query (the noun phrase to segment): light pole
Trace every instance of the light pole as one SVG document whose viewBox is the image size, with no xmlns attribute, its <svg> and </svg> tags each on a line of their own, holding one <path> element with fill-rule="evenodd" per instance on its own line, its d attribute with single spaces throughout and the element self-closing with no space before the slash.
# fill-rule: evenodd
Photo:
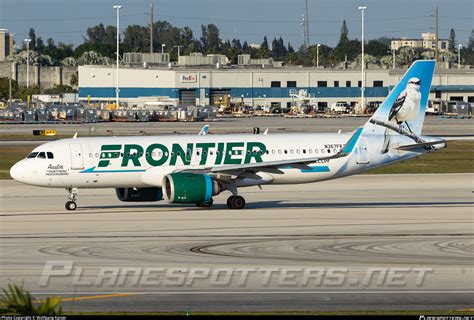
<svg viewBox="0 0 474 320">
<path fill-rule="evenodd" d="M 153 13 L 153 2 L 150 2 L 150 11 L 149 13 L 145 13 L 145 15 L 150 15 L 150 50 L 150 54 L 153 53 L 153 20 L 154 22 Z"/>
<path fill-rule="evenodd" d="M 120 41 L 119 37 L 120 33 L 119 22 L 119 12 L 122 7 L 121 5 L 114 5 L 113 8 L 116 9 L 116 20 L 117 18 L 116 25 L 117 23 L 116 30 L 117 31 L 116 38 L 116 108 L 119 108 L 119 41 Z"/>
<path fill-rule="evenodd" d="M 27 60 L 26 77 L 26 87 L 29 88 L 29 67 L 30 63 L 29 50 L 29 45 L 32 39 L 28 38 L 24 40 L 26 44 L 27 48 Z"/>
<path fill-rule="evenodd" d="M 319 49 L 321 45 L 322 44 L 317 44 L 317 68 L 319 68 Z"/>
<path fill-rule="evenodd" d="M 161 51 L 162 55 L 164 52 L 164 48 L 166 45 L 167 44 L 162 44 L 161 47 Z"/>
<path fill-rule="evenodd" d="M 362 16 L 361 23 L 361 44 L 362 48 L 361 65 L 361 76 L 362 80 L 361 87 L 361 106 L 363 113 L 365 110 L 365 67 L 364 46 L 364 24 L 365 10 L 368 8 L 365 6 L 359 6 L 358 9 L 361 10 L 361 18 Z"/>
<path fill-rule="evenodd" d="M 393 48 L 392 50 L 392 69 L 395 69 L 396 65 L 396 52 Z"/>
<path fill-rule="evenodd" d="M 8 60 L 9 62 L 9 73 L 8 71 L 9 77 L 9 94 L 8 107 L 11 107 L 12 99 L 12 65 L 12 59 L 10 56 Z"/>
<path fill-rule="evenodd" d="M 461 58 L 460 51 L 461 53 L 462 44 L 459 44 L 458 47 L 458 69 L 460 69 L 461 62 Z"/>
</svg>

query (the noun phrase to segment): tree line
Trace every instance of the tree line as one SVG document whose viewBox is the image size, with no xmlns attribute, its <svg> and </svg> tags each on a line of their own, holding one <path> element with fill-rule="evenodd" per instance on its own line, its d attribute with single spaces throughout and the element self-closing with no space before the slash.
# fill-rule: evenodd
<svg viewBox="0 0 474 320">
<path fill-rule="evenodd" d="M 236 38 L 232 39 L 223 39 L 220 35 L 220 29 L 214 24 L 201 25 L 201 33 L 199 37 L 195 36 L 191 28 L 187 27 L 176 27 L 166 21 L 155 21 L 153 25 L 153 52 L 160 52 L 163 44 L 165 51 L 169 53 L 172 60 L 177 60 L 177 53 L 176 46 L 181 46 L 181 55 L 187 55 L 192 52 L 201 52 L 205 54 L 222 54 L 228 57 L 232 64 L 236 64 L 238 54 L 249 54 L 253 58 L 271 58 L 290 64 L 295 64 L 308 66 L 316 64 L 318 50 L 316 43 L 306 50 L 302 47 L 295 49 L 290 42 L 285 42 L 282 37 L 276 37 L 270 42 L 266 35 L 260 44 L 255 46 Z M 45 43 L 41 37 L 37 37 L 33 28 L 29 30 L 30 44 L 30 62 L 46 65 L 58 65 L 73 66 L 85 64 L 109 64 L 115 59 L 116 43 L 116 26 L 100 24 L 87 28 L 83 43 L 75 47 L 71 44 L 55 43 L 54 39 L 48 38 Z M 338 44 L 334 47 L 321 44 L 319 48 L 319 62 L 321 66 L 335 66 L 343 61 L 356 62 L 360 61 L 361 43 L 359 39 L 349 37 L 349 32 L 346 21 L 342 21 Z M 150 52 L 150 27 L 135 24 L 127 26 L 120 36 L 120 52 Z M 392 56 L 390 50 L 391 38 L 383 37 L 367 41 L 365 47 L 366 61 L 382 65 L 391 66 L 392 62 Z M 408 64 L 418 58 L 430 58 L 435 54 L 429 50 L 421 50 L 406 47 L 398 52 L 396 64 L 401 65 Z M 450 52 L 440 54 L 441 58 L 448 61 L 455 61 L 457 48 L 455 31 L 451 28 L 450 37 Z M 462 49 L 462 56 L 465 63 L 474 65 L 474 30 L 470 38 L 468 47 Z M 16 60 L 20 62 L 26 62 L 25 46 L 23 43 L 23 51 L 16 55 Z"/>
</svg>

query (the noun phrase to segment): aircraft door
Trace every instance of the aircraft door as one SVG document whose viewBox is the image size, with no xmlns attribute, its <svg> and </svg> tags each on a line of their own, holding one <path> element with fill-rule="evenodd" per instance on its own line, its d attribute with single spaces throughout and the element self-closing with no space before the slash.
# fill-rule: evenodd
<svg viewBox="0 0 474 320">
<path fill-rule="evenodd" d="M 76 170 L 84 169 L 82 145 L 78 143 L 73 143 L 69 145 L 71 154 L 71 169 Z"/>
<path fill-rule="evenodd" d="M 368 143 L 367 138 L 363 137 L 361 137 L 361 138 L 358 145 L 357 162 L 359 164 L 368 164 L 369 162 Z"/>
</svg>

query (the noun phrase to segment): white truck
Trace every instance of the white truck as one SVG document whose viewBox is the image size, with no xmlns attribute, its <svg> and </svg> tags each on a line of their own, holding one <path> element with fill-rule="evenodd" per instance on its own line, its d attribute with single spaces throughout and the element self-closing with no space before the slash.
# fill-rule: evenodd
<svg viewBox="0 0 474 320">
<path fill-rule="evenodd" d="M 332 112 L 341 113 L 345 113 L 349 112 L 350 108 L 350 105 L 346 102 L 338 102 L 331 104 L 329 110 Z"/>
</svg>

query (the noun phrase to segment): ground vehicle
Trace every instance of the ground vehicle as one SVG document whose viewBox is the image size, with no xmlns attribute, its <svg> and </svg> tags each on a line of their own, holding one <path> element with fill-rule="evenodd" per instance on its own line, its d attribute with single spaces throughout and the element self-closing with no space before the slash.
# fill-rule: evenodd
<svg viewBox="0 0 474 320">
<path fill-rule="evenodd" d="M 269 113 L 274 114 L 281 114 L 282 112 L 282 108 L 279 106 L 272 106 L 271 108 L 270 106 Z"/>
<path fill-rule="evenodd" d="M 244 105 L 242 108 L 243 113 L 248 114 L 253 114 L 254 112 L 254 108 L 251 106 Z"/>
<path fill-rule="evenodd" d="M 348 103 L 344 102 L 342 102 L 332 103 L 329 110 L 332 112 L 341 113 L 345 113 L 349 112 L 350 108 L 350 106 Z"/>
</svg>

